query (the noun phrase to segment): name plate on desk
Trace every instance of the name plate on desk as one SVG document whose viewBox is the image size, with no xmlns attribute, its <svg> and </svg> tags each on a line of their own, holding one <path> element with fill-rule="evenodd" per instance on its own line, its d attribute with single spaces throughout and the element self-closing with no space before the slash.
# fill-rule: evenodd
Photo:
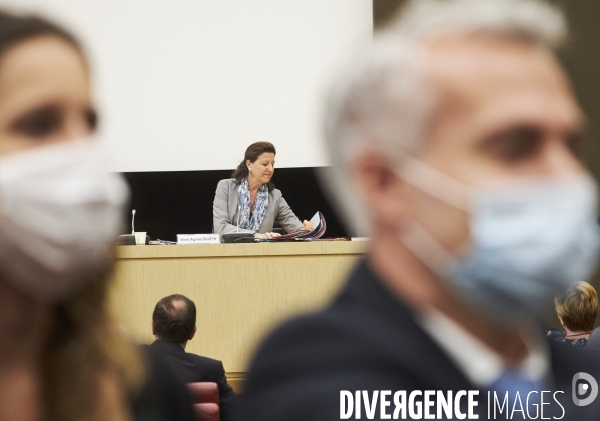
<svg viewBox="0 0 600 421">
<path fill-rule="evenodd" d="M 215 244 L 220 243 L 220 234 L 177 234 L 177 244 Z"/>
</svg>

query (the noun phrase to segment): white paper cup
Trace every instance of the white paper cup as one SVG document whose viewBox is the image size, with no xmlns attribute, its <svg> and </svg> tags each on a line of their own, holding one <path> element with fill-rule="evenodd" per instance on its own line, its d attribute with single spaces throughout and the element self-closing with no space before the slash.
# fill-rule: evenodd
<svg viewBox="0 0 600 421">
<path fill-rule="evenodd" d="M 135 232 L 135 235 L 136 245 L 146 245 L 146 232 Z"/>
</svg>

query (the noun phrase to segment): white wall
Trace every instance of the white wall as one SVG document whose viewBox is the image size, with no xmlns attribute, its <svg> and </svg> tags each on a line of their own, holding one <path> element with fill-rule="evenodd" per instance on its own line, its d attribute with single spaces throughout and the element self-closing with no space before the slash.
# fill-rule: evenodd
<svg viewBox="0 0 600 421">
<path fill-rule="evenodd" d="M 346 56 L 351 46 L 372 36 L 372 0 L 34 0 L 1 0 L 0 4 L 31 8 L 66 24 L 81 38 L 91 57 L 96 95 L 100 109 L 102 131 L 117 171 L 155 171 L 233 169 L 242 158 L 245 148 L 252 142 L 266 140 L 274 143 L 278 151 L 276 160 L 279 167 L 320 166 L 328 164 L 320 138 L 323 89 L 340 59 Z"/>
</svg>

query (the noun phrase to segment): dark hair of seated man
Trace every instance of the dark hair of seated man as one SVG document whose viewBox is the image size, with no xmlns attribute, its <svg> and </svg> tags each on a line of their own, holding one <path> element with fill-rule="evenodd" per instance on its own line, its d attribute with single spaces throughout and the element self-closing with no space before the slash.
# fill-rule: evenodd
<svg viewBox="0 0 600 421">
<path fill-rule="evenodd" d="M 184 344 L 190 339 L 194 332 L 196 327 L 196 308 L 194 302 L 182 295 L 178 294 L 174 294 L 163 298 L 157 303 L 153 312 L 153 323 L 155 334 L 160 340 L 180 344 Z"/>
</svg>

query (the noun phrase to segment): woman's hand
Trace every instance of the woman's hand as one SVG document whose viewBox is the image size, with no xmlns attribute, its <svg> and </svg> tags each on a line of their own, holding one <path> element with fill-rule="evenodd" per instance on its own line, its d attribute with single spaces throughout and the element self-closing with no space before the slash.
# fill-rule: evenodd
<svg viewBox="0 0 600 421">
<path fill-rule="evenodd" d="M 281 236 L 281 234 L 272 232 L 269 232 L 264 234 L 256 233 L 255 232 L 254 237 L 258 239 L 262 239 L 267 238 L 265 239 L 270 239 Z"/>
<path fill-rule="evenodd" d="M 304 220 L 303 223 L 303 229 L 307 231 L 312 231 L 314 228 L 311 223 L 310 221 Z"/>
</svg>

